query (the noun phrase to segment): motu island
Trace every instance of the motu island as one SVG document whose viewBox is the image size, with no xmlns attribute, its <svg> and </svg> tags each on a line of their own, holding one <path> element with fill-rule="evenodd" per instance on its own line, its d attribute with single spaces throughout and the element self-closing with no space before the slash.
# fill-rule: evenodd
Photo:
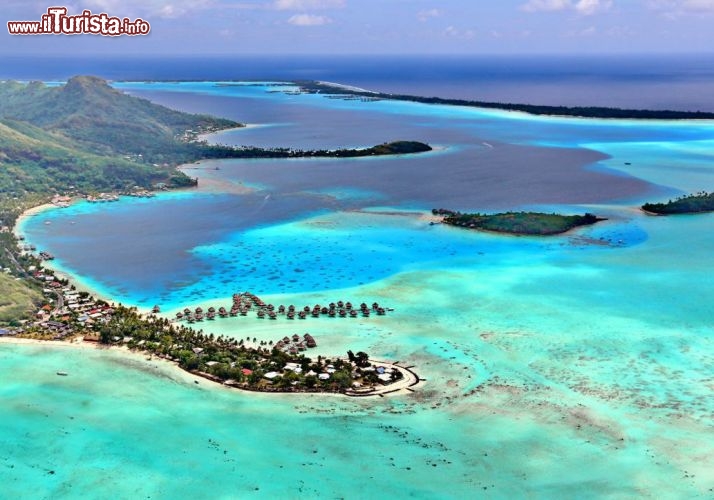
<svg viewBox="0 0 714 500">
<path fill-rule="evenodd" d="M 660 215 L 690 214 L 708 212 L 714 211 L 714 192 L 709 193 L 703 191 L 698 193 L 680 197 L 674 200 L 671 200 L 666 203 L 647 203 L 641 206 L 645 212 Z"/>
<path fill-rule="evenodd" d="M 456 212 L 446 209 L 432 209 L 433 215 L 443 215 L 442 223 L 470 229 L 476 229 L 518 235 L 553 235 L 563 233 L 580 226 L 590 225 L 605 220 L 589 213 L 582 215 L 566 215 L 529 212 L 510 212 L 493 214 L 465 213 Z"/>
<path fill-rule="evenodd" d="M 522 112 L 534 115 L 542 115 L 616 119 L 633 119 L 684 120 L 692 119 L 703 120 L 714 119 L 714 113 L 697 111 L 649 110 L 594 106 L 580 106 L 576 107 L 537 105 L 517 103 L 493 102 L 420 96 L 369 91 L 361 89 L 319 81 L 298 81 L 294 83 L 300 86 L 303 92 L 312 93 L 322 93 L 345 98 L 361 98 L 369 100 L 387 100 L 408 101 L 429 104 L 438 104 Z"/>
</svg>

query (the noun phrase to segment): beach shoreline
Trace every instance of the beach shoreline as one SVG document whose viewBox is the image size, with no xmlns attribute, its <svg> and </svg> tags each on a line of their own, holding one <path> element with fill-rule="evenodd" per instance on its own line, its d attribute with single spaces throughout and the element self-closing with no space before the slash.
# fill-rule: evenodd
<svg viewBox="0 0 714 500">
<path fill-rule="evenodd" d="M 82 337 L 64 341 L 12 337 L 0 337 L 0 345 L 11 345 L 77 349 L 110 352 L 144 364 L 148 367 L 169 372 L 188 384 L 199 384 L 203 381 L 207 382 L 210 387 L 235 390 L 245 393 L 271 394 L 284 396 L 321 395 L 344 396 L 361 398 L 412 393 L 414 388 L 424 381 L 408 367 L 401 366 L 396 362 L 388 362 L 372 360 L 372 362 L 384 367 L 398 370 L 402 375 L 401 379 L 390 384 L 368 391 L 362 391 L 352 388 L 342 392 L 314 391 L 285 391 L 257 390 L 226 383 L 214 379 L 202 372 L 192 372 L 182 369 L 177 362 L 152 354 L 141 351 L 134 351 L 125 346 L 107 346 L 97 342 L 87 341 Z M 152 367 L 150 363 L 158 363 Z"/>
<path fill-rule="evenodd" d="M 13 227 L 12 232 L 17 239 L 24 238 L 24 234 L 22 232 L 22 228 L 24 224 L 29 218 L 38 216 L 48 210 L 60 207 L 50 202 L 49 202 L 31 207 L 23 211 L 17 218 Z"/>
</svg>

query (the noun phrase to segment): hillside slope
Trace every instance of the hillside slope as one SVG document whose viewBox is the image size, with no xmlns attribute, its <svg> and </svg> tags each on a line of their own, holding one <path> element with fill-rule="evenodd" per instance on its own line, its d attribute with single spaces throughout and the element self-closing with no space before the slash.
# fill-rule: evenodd
<svg viewBox="0 0 714 500">
<path fill-rule="evenodd" d="M 198 132 L 217 130 L 241 126 L 234 121 L 203 115 L 197 115 L 179 112 L 121 92 L 109 86 L 107 82 L 99 78 L 88 76 L 78 76 L 70 79 L 64 86 L 50 87 L 38 82 L 26 84 L 7 82 L 0 84 L 0 118 L 26 122 L 51 132 L 56 132 L 74 140 L 79 148 L 101 155 L 140 155 L 148 163 L 177 163 L 200 158 L 200 148 L 176 139 L 187 130 Z"/>
</svg>

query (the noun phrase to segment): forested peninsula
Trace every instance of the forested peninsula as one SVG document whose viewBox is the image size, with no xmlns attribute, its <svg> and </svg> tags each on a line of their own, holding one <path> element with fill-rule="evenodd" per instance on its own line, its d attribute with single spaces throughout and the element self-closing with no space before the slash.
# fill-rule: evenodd
<svg viewBox="0 0 714 500">
<path fill-rule="evenodd" d="M 358 97 L 373 100 L 389 100 L 408 101 L 429 104 L 435 104 L 474 107 L 480 108 L 522 112 L 534 115 L 544 115 L 578 117 L 585 118 L 640 119 L 679 120 L 690 119 L 707 120 L 714 119 L 714 113 L 697 111 L 653 110 L 627 109 L 592 106 L 580 106 L 576 107 L 537 105 L 514 103 L 502 103 L 483 101 L 420 96 L 369 91 L 317 81 L 294 81 L 295 85 L 299 86 L 302 92 L 309 93 L 318 93 L 337 96 Z"/>
</svg>

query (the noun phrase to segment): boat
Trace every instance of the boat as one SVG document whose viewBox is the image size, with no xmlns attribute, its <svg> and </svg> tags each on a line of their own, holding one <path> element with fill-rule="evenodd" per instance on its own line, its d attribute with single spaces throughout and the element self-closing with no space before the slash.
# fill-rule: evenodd
<svg viewBox="0 0 714 500">
<path fill-rule="evenodd" d="M 55 373 L 59 376 L 67 376 L 68 374 L 67 372 L 63 371 L 58 371 Z"/>
</svg>

